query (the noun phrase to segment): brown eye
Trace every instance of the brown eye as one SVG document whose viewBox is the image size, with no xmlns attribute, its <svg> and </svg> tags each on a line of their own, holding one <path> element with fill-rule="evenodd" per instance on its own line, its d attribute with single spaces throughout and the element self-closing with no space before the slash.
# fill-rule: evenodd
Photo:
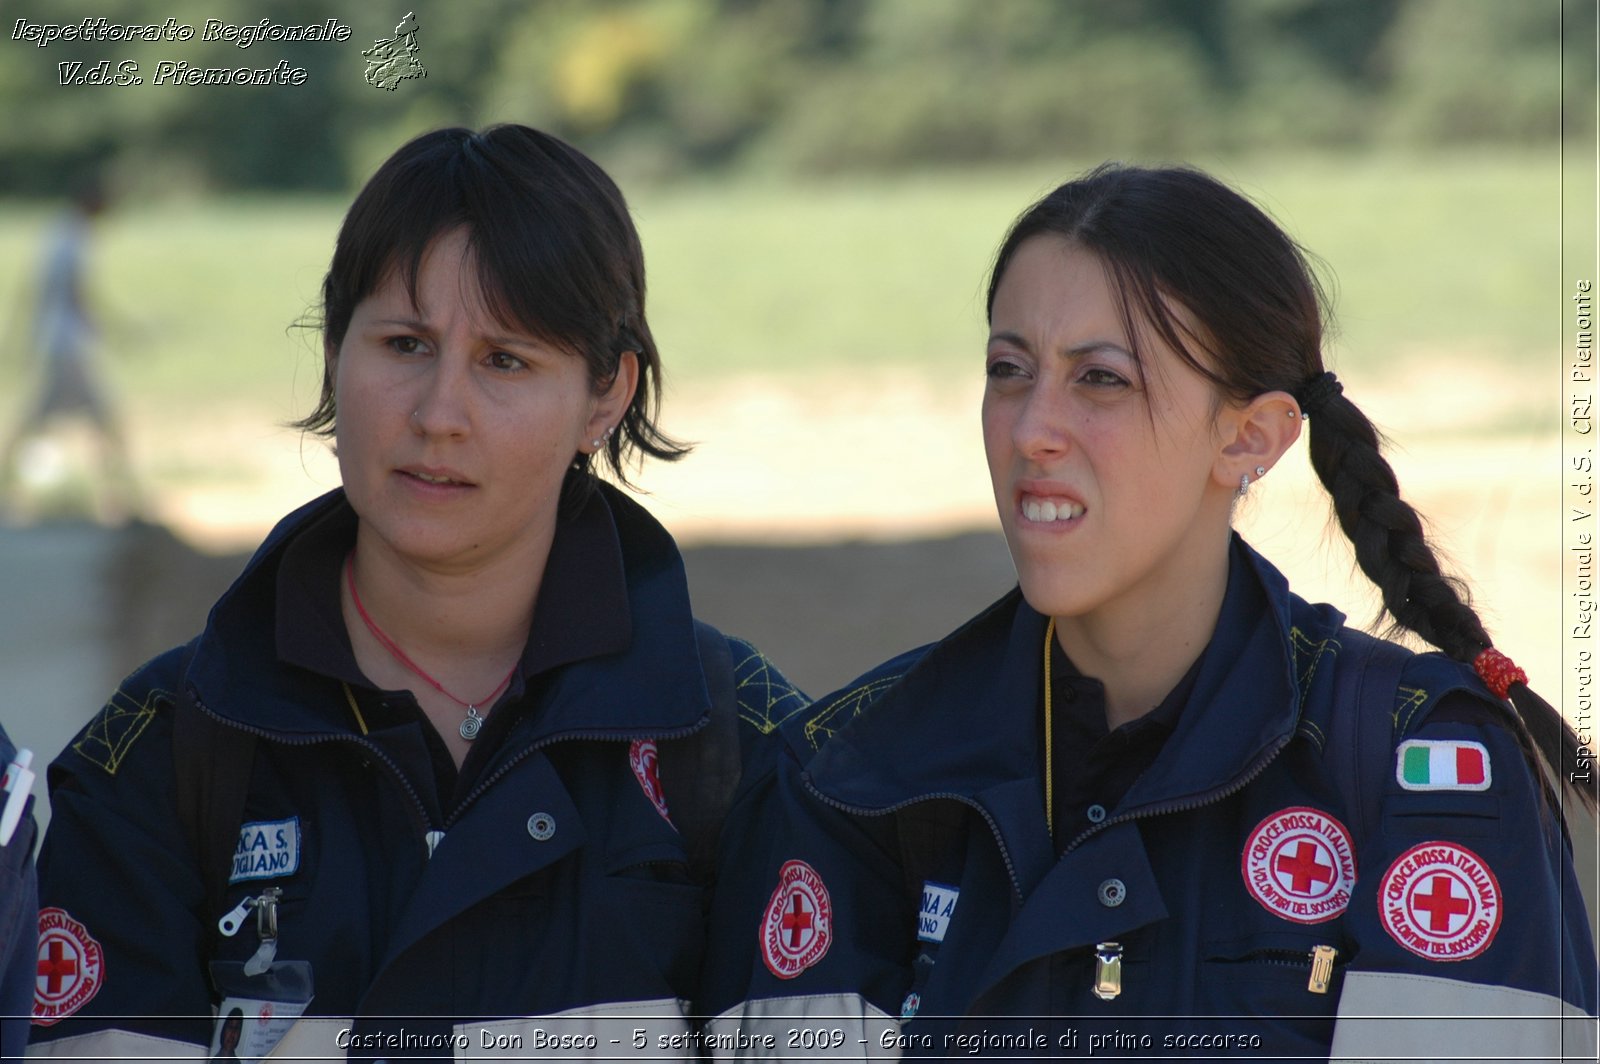
<svg viewBox="0 0 1600 1064">
<path fill-rule="evenodd" d="M 518 357 L 505 352 L 498 351 L 491 354 L 487 361 L 492 368 L 505 371 L 512 371 L 526 368 L 527 363 Z"/>
<path fill-rule="evenodd" d="M 1090 368 L 1081 375 L 1080 380 L 1085 383 L 1096 387 L 1111 388 L 1124 387 L 1128 386 L 1128 381 L 1117 373 L 1101 368 Z"/>
</svg>

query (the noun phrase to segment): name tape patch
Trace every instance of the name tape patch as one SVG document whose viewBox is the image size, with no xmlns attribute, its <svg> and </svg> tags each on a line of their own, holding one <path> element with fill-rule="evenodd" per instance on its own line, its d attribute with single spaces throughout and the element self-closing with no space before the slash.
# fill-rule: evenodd
<svg viewBox="0 0 1600 1064">
<path fill-rule="evenodd" d="M 1411 791 L 1487 791 L 1492 783 L 1490 758 L 1486 747 L 1479 742 L 1446 740 L 1407 740 L 1397 748 L 1396 778 L 1402 788 Z"/>
<path fill-rule="evenodd" d="M 959 889 L 952 886 L 925 880 L 918 920 L 918 939 L 922 941 L 940 943 L 944 940 L 952 914 L 959 896 Z"/>
<path fill-rule="evenodd" d="M 301 828 L 299 816 L 293 816 L 282 820 L 251 822 L 242 825 L 234 857 L 229 883 L 288 876 L 296 873 L 300 866 L 301 844 Z"/>
</svg>

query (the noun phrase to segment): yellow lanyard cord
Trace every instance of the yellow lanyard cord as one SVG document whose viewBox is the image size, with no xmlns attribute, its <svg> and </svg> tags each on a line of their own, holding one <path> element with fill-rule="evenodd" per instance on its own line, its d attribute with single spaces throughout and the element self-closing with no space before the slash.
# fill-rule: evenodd
<svg viewBox="0 0 1600 1064">
<path fill-rule="evenodd" d="M 1044 787 L 1047 828 L 1053 840 L 1053 722 L 1052 645 L 1056 624 L 1053 616 L 1049 621 L 1045 635 L 1043 653 L 1045 775 Z"/>
<path fill-rule="evenodd" d="M 358 725 L 363 736 L 368 735 L 368 727 L 359 708 L 348 683 L 341 682 L 341 686 Z"/>
</svg>

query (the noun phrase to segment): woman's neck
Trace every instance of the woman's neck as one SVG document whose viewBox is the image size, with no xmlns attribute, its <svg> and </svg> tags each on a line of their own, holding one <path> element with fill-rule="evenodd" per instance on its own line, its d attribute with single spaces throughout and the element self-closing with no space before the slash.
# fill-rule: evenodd
<svg viewBox="0 0 1600 1064">
<path fill-rule="evenodd" d="M 358 531 L 357 544 L 340 588 L 342 612 L 356 662 L 365 676 L 381 689 L 409 689 L 460 767 L 471 745 L 459 730 L 467 712 L 461 702 L 484 701 L 474 708 L 485 717 L 526 647 L 533 611 L 551 545 L 548 539 L 475 568 L 455 567 L 447 570 L 420 564 L 396 554 L 377 538 Z M 383 644 L 385 638 L 399 650 L 399 654 Z M 399 659 L 402 653 L 416 670 Z"/>
<path fill-rule="evenodd" d="M 1228 582 L 1228 551 L 1206 551 L 1211 557 L 1186 564 L 1176 587 L 1153 586 L 1082 616 L 1056 618 L 1056 639 L 1079 672 L 1100 680 L 1105 689 L 1107 726 L 1111 731 L 1154 710 L 1205 650 L 1215 631 Z"/>
</svg>

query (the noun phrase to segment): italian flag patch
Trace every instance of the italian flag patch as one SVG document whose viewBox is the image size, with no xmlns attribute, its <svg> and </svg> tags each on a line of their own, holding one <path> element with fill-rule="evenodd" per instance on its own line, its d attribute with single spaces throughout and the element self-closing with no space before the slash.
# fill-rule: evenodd
<svg viewBox="0 0 1600 1064">
<path fill-rule="evenodd" d="M 1488 752 L 1480 742 L 1440 740 L 1408 740 L 1398 748 L 1396 776 L 1401 788 L 1412 791 L 1485 791 L 1491 786 L 1491 770 Z"/>
</svg>

